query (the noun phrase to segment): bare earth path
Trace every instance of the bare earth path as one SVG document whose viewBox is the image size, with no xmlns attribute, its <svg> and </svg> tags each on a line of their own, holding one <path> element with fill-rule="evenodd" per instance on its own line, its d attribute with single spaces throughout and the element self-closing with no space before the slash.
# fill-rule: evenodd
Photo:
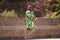
<svg viewBox="0 0 60 40">
<path fill-rule="evenodd" d="M 8 18 L 6 19 L 6 18 L 0 18 L 0 38 L 19 38 L 19 39 L 29 39 L 29 38 L 32 38 L 33 39 L 33 38 L 60 38 L 60 26 L 57 26 L 53 24 L 57 24 L 57 22 L 60 23 L 60 19 L 59 20 L 58 19 L 55 19 L 56 22 L 54 23 L 54 20 L 53 19 L 50 20 L 50 19 L 45 19 L 43 18 L 43 19 L 38 19 L 35 21 L 35 26 L 34 27 L 35 27 L 35 29 L 31 31 L 28 30 L 26 30 L 26 24 L 25 24 L 25 19 L 21 19 L 19 18 L 19 19 L 15 19 L 15 18 Z M 53 20 L 52 22 L 51 20 Z M 48 21 L 49 20 L 49 21 Z M 57 21 L 56 21 L 57 20 Z"/>
</svg>

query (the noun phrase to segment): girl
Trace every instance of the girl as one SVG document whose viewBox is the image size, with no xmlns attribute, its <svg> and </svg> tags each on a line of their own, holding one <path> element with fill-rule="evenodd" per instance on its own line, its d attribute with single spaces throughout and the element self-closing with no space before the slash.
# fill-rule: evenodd
<svg viewBox="0 0 60 40">
<path fill-rule="evenodd" d="M 33 13 L 31 5 L 28 5 L 28 8 L 26 12 L 26 20 L 27 30 L 33 30 L 34 28 L 34 11 Z"/>
</svg>

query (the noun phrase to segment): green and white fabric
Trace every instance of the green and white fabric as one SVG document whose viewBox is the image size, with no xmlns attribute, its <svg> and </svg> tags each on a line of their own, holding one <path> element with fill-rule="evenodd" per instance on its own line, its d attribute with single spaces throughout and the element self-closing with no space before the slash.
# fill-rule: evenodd
<svg viewBox="0 0 60 40">
<path fill-rule="evenodd" d="M 33 19 L 34 15 L 34 12 L 32 11 L 27 10 L 26 13 L 26 22 L 27 28 L 33 29 L 34 27 L 34 17 Z"/>
</svg>

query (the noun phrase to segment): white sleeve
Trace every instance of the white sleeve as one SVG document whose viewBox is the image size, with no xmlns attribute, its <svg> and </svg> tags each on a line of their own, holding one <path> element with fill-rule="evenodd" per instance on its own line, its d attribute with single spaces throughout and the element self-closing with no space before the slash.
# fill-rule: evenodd
<svg viewBox="0 0 60 40">
<path fill-rule="evenodd" d="M 31 12 L 29 11 L 29 10 L 25 12 L 27 13 Z"/>
<path fill-rule="evenodd" d="M 27 10 L 26 13 L 27 16 L 30 11 L 28 10 Z"/>
</svg>

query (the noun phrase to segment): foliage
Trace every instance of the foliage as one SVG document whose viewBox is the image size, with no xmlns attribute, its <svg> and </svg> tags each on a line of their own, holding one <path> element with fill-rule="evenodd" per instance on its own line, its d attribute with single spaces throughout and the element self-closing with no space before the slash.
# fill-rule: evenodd
<svg viewBox="0 0 60 40">
<path fill-rule="evenodd" d="M 55 11 L 59 11 L 60 9 L 60 4 L 55 4 L 51 5 L 53 6 Z"/>
<path fill-rule="evenodd" d="M 54 10 L 54 13 L 50 16 L 53 17 L 60 18 L 60 0 L 56 0 L 56 3 L 52 4 L 52 6 Z"/>
<path fill-rule="evenodd" d="M 2 5 L 3 4 L 5 0 L 0 0 L 0 5 Z"/>
<path fill-rule="evenodd" d="M 48 14 L 47 13 L 45 17 L 48 18 L 60 18 L 60 14 L 58 15 L 57 16 L 58 12 L 53 12 L 55 13 Z"/>
<path fill-rule="evenodd" d="M 60 24 L 57 24 L 57 26 L 60 26 Z"/>
<path fill-rule="evenodd" d="M 57 3 L 53 4 L 52 6 L 53 6 L 55 11 L 59 11 L 60 9 L 60 0 L 56 0 Z"/>
<path fill-rule="evenodd" d="M 7 8 L 4 12 L 0 13 L 0 16 L 5 17 L 13 17 L 17 18 L 18 17 L 14 10 L 10 11 L 7 11 Z"/>
<path fill-rule="evenodd" d="M 24 17 L 25 15 L 25 10 L 21 9 L 15 9 L 15 14 L 16 12 L 19 17 Z"/>
<path fill-rule="evenodd" d="M 60 4 L 60 0 L 56 0 L 59 4 Z"/>
</svg>

